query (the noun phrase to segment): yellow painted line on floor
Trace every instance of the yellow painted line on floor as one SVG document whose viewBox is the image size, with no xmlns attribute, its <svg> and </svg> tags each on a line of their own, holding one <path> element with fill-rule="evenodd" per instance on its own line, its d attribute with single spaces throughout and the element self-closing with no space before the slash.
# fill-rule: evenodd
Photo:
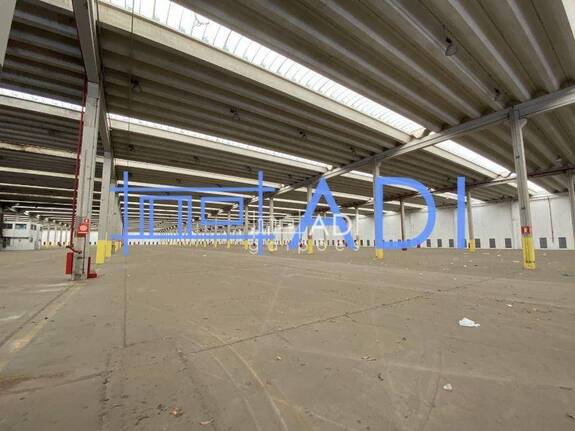
<svg viewBox="0 0 575 431">
<path fill-rule="evenodd" d="M 58 299 L 47 307 L 31 321 L 27 323 L 2 346 L 0 348 L 0 374 L 11 360 L 14 354 L 22 350 L 35 338 L 46 325 L 67 302 L 71 297 L 84 286 L 79 283 L 73 286 Z"/>
</svg>

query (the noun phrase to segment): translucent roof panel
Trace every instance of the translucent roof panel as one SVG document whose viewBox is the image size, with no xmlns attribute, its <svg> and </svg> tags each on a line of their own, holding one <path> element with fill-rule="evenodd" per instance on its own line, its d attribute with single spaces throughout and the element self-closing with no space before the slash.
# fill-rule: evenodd
<svg viewBox="0 0 575 431">
<path fill-rule="evenodd" d="M 425 127 L 340 84 L 226 27 L 169 0 L 100 0 L 126 9 L 183 33 L 259 67 L 325 96 L 408 134 L 414 135 Z M 470 161 L 483 168 L 489 170 L 498 176 L 507 177 L 511 172 L 491 160 L 452 141 L 447 141 L 436 146 Z M 535 194 L 547 194 L 546 190 L 530 182 L 530 191 Z"/>
<path fill-rule="evenodd" d="M 129 10 L 133 9 L 135 13 L 158 22 L 166 26 L 195 38 L 257 66 L 325 96 L 408 134 L 412 134 L 424 127 L 381 105 L 282 55 L 232 30 L 188 9 L 176 4 L 169 0 L 100 0 Z"/>
</svg>

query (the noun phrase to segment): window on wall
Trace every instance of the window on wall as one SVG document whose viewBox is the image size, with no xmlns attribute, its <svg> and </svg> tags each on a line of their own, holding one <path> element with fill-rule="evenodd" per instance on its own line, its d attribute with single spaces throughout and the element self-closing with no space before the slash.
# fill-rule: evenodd
<svg viewBox="0 0 575 431">
<path fill-rule="evenodd" d="M 426 241 L 426 245 L 429 249 L 430 247 L 431 249 L 432 245 L 431 239 L 427 239 Z"/>
<path fill-rule="evenodd" d="M 449 248 L 454 248 L 454 239 L 449 239 L 448 242 L 449 244 Z"/>
<path fill-rule="evenodd" d="M 437 239 L 437 246 L 438 248 L 442 248 L 442 239 Z"/>
<path fill-rule="evenodd" d="M 511 238 L 505 238 L 504 243 L 505 241 L 505 248 L 512 248 L 512 242 Z"/>
<path fill-rule="evenodd" d="M 494 238 L 490 238 L 489 241 L 489 247 L 492 248 L 496 248 L 496 240 Z"/>
<path fill-rule="evenodd" d="M 16 223 L 15 225 L 15 229 L 18 230 L 24 230 L 28 227 L 27 226 L 24 222 L 23 224 L 19 223 Z"/>
<path fill-rule="evenodd" d="M 558 238 L 559 248 L 561 249 L 565 249 L 567 248 L 567 244 L 566 237 L 560 237 Z"/>
<path fill-rule="evenodd" d="M 477 248 L 481 248 L 481 242 L 479 238 L 476 238 L 475 241 L 475 247 Z"/>
<path fill-rule="evenodd" d="M 13 229 L 13 224 L 9 223 L 4 223 L 2 227 L 4 228 L 2 229 Z"/>
<path fill-rule="evenodd" d="M 540 248 L 544 249 L 548 247 L 547 244 L 547 238 L 545 237 L 541 237 L 540 239 L 539 237 L 539 242 Z"/>
</svg>

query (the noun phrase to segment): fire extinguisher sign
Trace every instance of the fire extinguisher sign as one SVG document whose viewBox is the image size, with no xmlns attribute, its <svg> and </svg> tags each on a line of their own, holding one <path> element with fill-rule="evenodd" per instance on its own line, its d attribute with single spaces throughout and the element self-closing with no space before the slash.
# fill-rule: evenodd
<svg viewBox="0 0 575 431">
<path fill-rule="evenodd" d="M 522 235 L 530 235 L 531 233 L 531 226 L 523 226 L 522 225 L 521 230 Z"/>
<path fill-rule="evenodd" d="M 90 220 L 86 218 L 78 225 L 77 234 L 79 236 L 85 236 L 89 233 L 90 229 Z"/>
</svg>

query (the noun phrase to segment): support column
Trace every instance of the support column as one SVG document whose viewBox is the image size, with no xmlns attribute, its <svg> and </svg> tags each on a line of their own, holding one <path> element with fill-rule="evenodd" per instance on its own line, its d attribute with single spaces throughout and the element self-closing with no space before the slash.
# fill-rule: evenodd
<svg viewBox="0 0 575 431">
<path fill-rule="evenodd" d="M 0 72 L 2 71 L 5 59 L 5 58 L 9 36 L 13 19 L 16 2 L 16 0 L 2 0 L 0 3 Z"/>
<path fill-rule="evenodd" d="M 50 222 L 48 220 L 47 227 L 46 244 L 47 246 L 51 246 L 51 228 L 52 226 Z"/>
<path fill-rule="evenodd" d="M 359 232 L 359 207 L 355 207 L 355 237 L 356 245 L 358 248 L 360 243 Z"/>
<path fill-rule="evenodd" d="M 63 230 L 62 241 L 63 245 L 66 245 L 68 242 L 68 233 L 69 235 L 68 226 L 66 225 L 63 226 Z"/>
<path fill-rule="evenodd" d="M 0 206 L 0 252 L 4 247 L 4 238 L 3 234 L 4 216 L 4 208 L 1 203 Z"/>
<path fill-rule="evenodd" d="M 400 198 L 400 220 L 401 238 L 402 242 L 405 242 L 406 238 L 405 231 L 405 209 L 404 200 Z M 407 248 L 402 248 L 403 252 L 407 250 Z"/>
<path fill-rule="evenodd" d="M 96 257 L 96 264 L 102 264 L 105 262 L 108 239 L 110 235 L 109 229 L 110 225 L 110 194 L 113 165 L 113 160 L 111 152 L 105 152 L 104 154 L 102 174 L 99 212 L 98 233 Z"/>
<path fill-rule="evenodd" d="M 99 102 L 99 88 L 97 84 L 91 82 L 87 84 L 87 93 L 82 134 L 81 162 L 78 180 L 77 203 L 75 223 L 74 242 L 74 248 L 77 252 L 74 255 L 74 261 L 72 277 L 73 280 L 79 280 L 87 278 L 88 272 L 88 261 L 90 257 L 89 234 L 85 237 L 77 235 L 77 228 L 84 219 L 92 220 L 92 203 L 94 183 L 96 154 L 98 133 L 98 122 L 100 105 Z"/>
<path fill-rule="evenodd" d="M 374 163 L 373 170 L 373 189 L 372 193 L 374 201 L 374 207 L 375 209 L 376 189 L 376 178 L 380 176 L 380 172 L 381 162 L 376 162 Z M 383 248 L 377 248 L 377 246 L 376 245 L 375 254 L 376 258 L 381 259 L 384 257 Z M 374 214 L 374 227 L 376 218 L 375 215 L 375 211 Z"/>
<path fill-rule="evenodd" d="M 306 230 L 307 230 L 307 247 L 306 247 L 308 256 L 309 255 L 313 255 L 314 254 L 313 233 L 312 226 L 308 226 Z M 309 204 L 312 198 L 312 186 L 308 184 L 307 189 L 307 197 L 306 201 L 309 206 Z M 300 218 L 300 222 L 301 224 L 301 220 Z"/>
<path fill-rule="evenodd" d="M 272 236 L 274 233 L 275 222 L 274 213 L 274 201 L 273 197 L 270 197 L 269 202 L 269 232 Z M 269 240 L 268 243 L 268 248 L 270 252 L 276 251 L 275 250 L 275 245 L 274 240 Z"/>
<path fill-rule="evenodd" d="M 108 207 L 108 239 L 106 242 L 105 258 L 110 258 L 112 254 L 115 249 L 114 242 L 109 239 L 112 234 L 121 232 L 118 227 L 119 217 L 118 218 L 119 213 L 118 208 L 119 208 L 117 198 L 113 191 L 109 190 Z M 110 183 L 111 186 L 115 185 L 115 180 Z"/>
<path fill-rule="evenodd" d="M 244 211 L 244 236 L 245 234 L 246 238 L 244 241 L 244 249 L 247 250 L 249 249 L 249 239 L 248 241 L 247 237 L 249 234 L 249 199 L 246 199 L 244 205 L 245 206 Z"/>
<path fill-rule="evenodd" d="M 63 226 L 60 224 L 58 224 L 58 237 L 56 242 L 58 246 L 61 246 L 62 244 Z"/>
<path fill-rule="evenodd" d="M 466 208 L 467 212 L 468 230 L 468 248 L 469 252 L 475 252 L 476 248 L 474 234 L 474 229 L 472 211 L 472 204 L 470 190 L 466 190 Z"/>
<path fill-rule="evenodd" d="M 519 209 L 520 213 L 521 233 L 523 256 L 523 265 L 525 269 L 535 269 L 535 253 L 533 241 L 531 213 L 530 208 L 530 200 L 528 188 L 528 182 L 522 128 L 526 125 L 526 119 L 519 119 L 519 109 L 515 108 L 510 112 L 511 130 L 511 134 L 513 147 L 518 196 Z"/>
<path fill-rule="evenodd" d="M 569 189 L 569 198 L 571 214 L 572 228 L 572 232 L 573 246 L 575 249 L 575 172 L 572 172 L 569 176 L 569 183 L 568 181 Z"/>
<path fill-rule="evenodd" d="M 226 244 L 226 245 L 228 249 L 231 248 L 231 241 L 230 237 L 231 233 L 231 224 L 230 226 L 231 220 L 231 208 L 230 211 L 228 213 L 227 234 L 228 238 L 227 237 Z"/>
</svg>

